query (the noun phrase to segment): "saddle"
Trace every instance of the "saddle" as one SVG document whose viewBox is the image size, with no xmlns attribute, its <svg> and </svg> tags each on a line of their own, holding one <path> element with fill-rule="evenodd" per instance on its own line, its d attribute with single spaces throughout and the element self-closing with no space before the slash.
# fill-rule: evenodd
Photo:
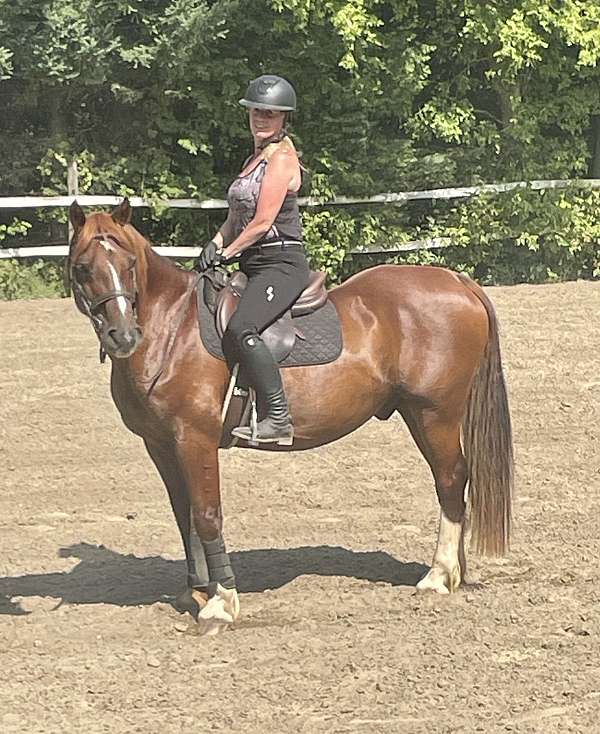
<svg viewBox="0 0 600 734">
<path fill-rule="evenodd" d="M 309 283 L 288 311 L 279 319 L 262 332 L 261 336 L 273 355 L 274 359 L 279 363 L 286 359 L 292 351 L 297 339 L 305 340 L 305 336 L 294 320 L 317 311 L 328 302 L 328 294 L 325 286 L 326 272 L 311 271 Z M 239 271 L 229 278 L 222 273 L 217 276 L 205 279 L 203 296 L 206 306 L 214 316 L 217 335 L 222 338 L 229 322 L 237 308 L 242 294 L 247 286 L 247 276 Z"/>
</svg>

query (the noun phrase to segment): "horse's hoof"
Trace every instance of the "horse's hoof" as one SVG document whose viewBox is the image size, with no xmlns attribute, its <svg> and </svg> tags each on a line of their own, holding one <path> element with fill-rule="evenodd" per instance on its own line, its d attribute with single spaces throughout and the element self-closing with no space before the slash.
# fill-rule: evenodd
<svg viewBox="0 0 600 734">
<path fill-rule="evenodd" d="M 198 628 L 198 634 L 210 636 L 222 632 L 236 620 L 239 615 L 240 608 L 238 595 L 236 589 L 226 589 L 218 583 L 216 593 L 212 596 L 201 610 L 197 618 Z"/>
<path fill-rule="evenodd" d="M 440 568 L 432 567 L 428 573 L 418 582 L 416 586 L 417 592 L 433 592 L 444 595 L 450 594 L 457 590 L 461 583 L 460 570 L 452 573 Z"/>
<path fill-rule="evenodd" d="M 416 589 L 418 593 L 425 593 L 432 592 L 444 595 L 450 594 L 449 590 L 442 582 L 436 583 L 430 583 L 424 579 L 416 585 Z"/>
<path fill-rule="evenodd" d="M 188 612 L 197 620 L 201 610 L 205 607 L 208 602 L 208 594 L 196 589 L 188 588 L 176 596 L 175 605 L 176 607 L 181 613 Z"/>
</svg>

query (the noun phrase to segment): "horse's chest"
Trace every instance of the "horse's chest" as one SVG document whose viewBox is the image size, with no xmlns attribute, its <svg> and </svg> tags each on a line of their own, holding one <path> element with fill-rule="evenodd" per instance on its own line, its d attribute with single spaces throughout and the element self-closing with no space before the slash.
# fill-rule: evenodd
<svg viewBox="0 0 600 734">
<path fill-rule="evenodd" d="M 114 402 L 126 427 L 135 434 L 145 438 L 159 437 L 162 432 L 159 412 L 145 391 L 140 388 L 132 378 L 118 374 L 113 371 L 111 382 L 111 391 Z"/>
</svg>

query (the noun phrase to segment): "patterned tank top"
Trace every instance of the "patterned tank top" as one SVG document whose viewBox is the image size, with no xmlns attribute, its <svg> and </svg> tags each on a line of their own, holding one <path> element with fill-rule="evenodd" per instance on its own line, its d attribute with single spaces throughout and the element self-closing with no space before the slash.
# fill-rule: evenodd
<svg viewBox="0 0 600 734">
<path fill-rule="evenodd" d="M 237 177 L 229 187 L 227 196 L 234 235 L 236 238 L 255 216 L 258 199 L 267 164 L 267 160 L 261 160 L 249 173 Z M 263 242 L 285 239 L 302 241 L 302 229 L 299 211 L 297 193 L 288 191 L 280 209 L 271 227 L 261 240 Z"/>
</svg>

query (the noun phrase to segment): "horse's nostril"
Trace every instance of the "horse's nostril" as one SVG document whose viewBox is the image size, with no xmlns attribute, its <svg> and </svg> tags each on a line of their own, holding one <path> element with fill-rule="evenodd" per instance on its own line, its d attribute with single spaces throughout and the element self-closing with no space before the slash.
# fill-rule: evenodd
<svg viewBox="0 0 600 734">
<path fill-rule="evenodd" d="M 107 347 L 111 352 L 119 355 L 130 354 L 136 349 L 141 340 L 142 330 L 136 325 L 121 326 L 117 325 L 107 326 L 104 333 L 104 337 Z"/>
</svg>

